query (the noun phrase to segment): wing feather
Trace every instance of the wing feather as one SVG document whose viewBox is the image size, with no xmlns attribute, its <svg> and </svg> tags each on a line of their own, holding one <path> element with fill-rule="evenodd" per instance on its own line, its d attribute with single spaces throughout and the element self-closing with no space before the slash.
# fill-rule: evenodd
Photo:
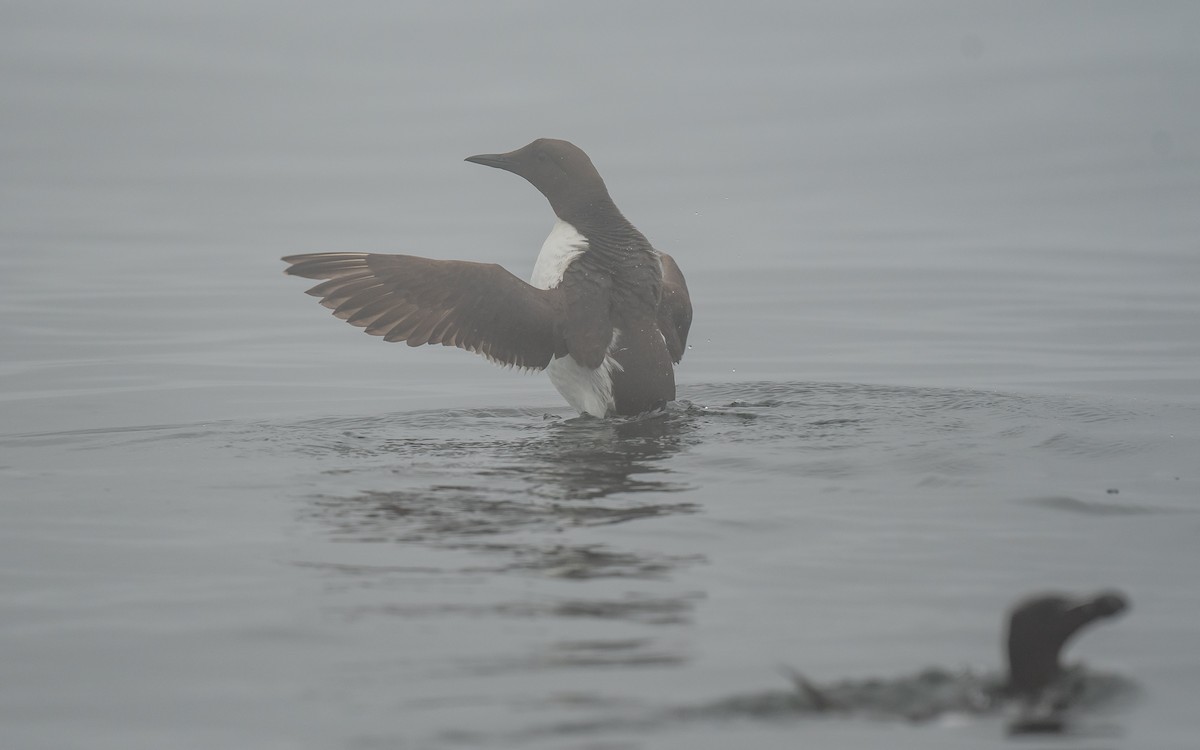
<svg viewBox="0 0 1200 750">
<path fill-rule="evenodd" d="M 663 272 L 662 292 L 658 310 L 658 321 L 672 359 L 676 364 L 680 362 L 686 350 L 688 334 L 692 320 L 692 308 L 686 282 L 680 269 L 671 256 L 660 252 Z"/>
<path fill-rule="evenodd" d="M 388 341 L 404 341 L 410 345 L 441 344 L 475 352 L 502 364 L 531 369 L 544 369 L 554 357 L 568 353 L 562 329 L 565 310 L 560 289 L 542 290 L 527 284 L 498 265 L 422 258 L 414 256 L 359 253 L 319 253 L 284 257 L 288 274 L 323 281 L 307 291 L 338 317 Z"/>
</svg>

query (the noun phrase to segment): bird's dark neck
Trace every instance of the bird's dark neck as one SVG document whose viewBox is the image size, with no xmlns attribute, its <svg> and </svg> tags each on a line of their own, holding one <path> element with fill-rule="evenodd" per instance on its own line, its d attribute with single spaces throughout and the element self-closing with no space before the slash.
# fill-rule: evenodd
<svg viewBox="0 0 1200 750">
<path fill-rule="evenodd" d="M 648 241 L 624 216 L 609 197 L 605 195 L 564 206 L 555 206 L 555 213 L 561 220 L 570 224 L 588 240 L 590 248 L 604 254 L 626 255 L 630 253 L 645 252 L 651 249 Z"/>
<path fill-rule="evenodd" d="M 611 225 L 629 224 L 606 192 L 572 200 L 551 201 L 552 208 L 559 218 L 573 226 L 586 236 L 590 236 L 588 230 L 595 232 Z"/>
</svg>

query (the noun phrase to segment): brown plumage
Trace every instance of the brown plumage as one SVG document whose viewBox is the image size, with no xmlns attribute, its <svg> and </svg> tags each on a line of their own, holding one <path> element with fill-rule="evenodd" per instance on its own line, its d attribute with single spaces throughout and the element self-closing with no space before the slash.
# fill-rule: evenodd
<svg viewBox="0 0 1200 750">
<path fill-rule="evenodd" d="M 672 257 L 659 252 L 620 214 L 586 153 L 566 141 L 540 139 L 515 152 L 470 157 L 468 161 L 504 169 L 524 177 L 548 198 L 567 235 L 578 238 L 577 245 L 543 247 L 554 276 L 541 288 L 521 280 L 498 265 L 400 255 L 342 252 L 286 256 L 288 274 L 323 281 L 307 291 L 338 317 L 388 341 L 403 341 L 412 346 L 439 344 L 478 353 L 495 362 L 524 369 L 551 369 L 551 381 L 577 410 L 599 416 L 640 413 L 675 398 L 673 366 L 684 356 L 692 312 L 686 281 Z M 579 368 L 560 366 L 567 358 Z"/>
<path fill-rule="evenodd" d="M 282 259 L 291 265 L 286 274 L 327 281 L 307 290 L 339 318 L 385 340 L 402 341 L 413 347 L 428 344 L 453 346 L 482 355 L 498 363 L 528 369 L 544 369 L 554 357 L 568 353 L 561 326 L 565 305 L 560 290 L 537 290 L 498 265 L 397 255 L 342 252 L 288 256 Z M 498 292 L 481 296 L 473 291 L 483 286 Z"/>
</svg>

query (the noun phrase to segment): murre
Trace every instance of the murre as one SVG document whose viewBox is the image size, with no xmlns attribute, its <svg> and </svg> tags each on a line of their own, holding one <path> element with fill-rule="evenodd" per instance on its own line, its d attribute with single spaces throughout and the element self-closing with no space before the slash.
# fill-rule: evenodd
<svg viewBox="0 0 1200 750">
<path fill-rule="evenodd" d="M 525 178 L 547 198 L 558 219 L 538 255 L 529 284 L 497 264 L 348 251 L 284 256 L 287 274 L 324 281 L 308 291 L 339 318 L 387 341 L 404 341 L 410 346 L 440 344 L 478 353 L 497 363 L 529 370 L 547 370 L 553 385 L 576 411 L 598 417 L 641 414 L 676 398 L 673 366 L 683 358 L 693 310 L 684 278 L 673 258 L 658 251 L 616 208 L 599 173 L 583 150 L 564 140 L 539 139 L 510 153 L 469 156 L 466 161 L 507 170 Z"/>
</svg>

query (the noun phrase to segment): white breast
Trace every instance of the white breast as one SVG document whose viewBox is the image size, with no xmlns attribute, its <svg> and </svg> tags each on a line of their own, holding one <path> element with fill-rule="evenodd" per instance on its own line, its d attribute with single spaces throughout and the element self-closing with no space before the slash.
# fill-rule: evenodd
<svg viewBox="0 0 1200 750">
<path fill-rule="evenodd" d="M 544 243 L 541 249 L 533 270 L 530 283 L 537 288 L 550 289 L 559 285 L 567 268 L 571 262 L 588 248 L 588 242 L 570 223 L 558 219 Z"/>
</svg>

